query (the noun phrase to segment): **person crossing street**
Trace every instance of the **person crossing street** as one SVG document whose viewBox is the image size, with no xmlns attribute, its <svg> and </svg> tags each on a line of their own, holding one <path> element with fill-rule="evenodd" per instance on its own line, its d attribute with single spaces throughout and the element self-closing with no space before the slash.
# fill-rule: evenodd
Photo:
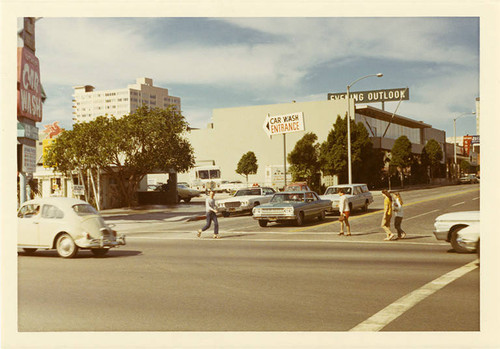
<svg viewBox="0 0 500 349">
<path fill-rule="evenodd" d="M 206 223 L 204 227 L 198 230 L 197 235 L 199 237 L 201 237 L 202 232 L 210 228 L 212 220 L 214 223 L 214 233 L 213 238 L 215 239 L 219 239 L 218 228 L 217 210 L 216 208 L 214 196 L 215 196 L 215 192 L 211 190 L 205 202 L 206 212 Z"/>
</svg>

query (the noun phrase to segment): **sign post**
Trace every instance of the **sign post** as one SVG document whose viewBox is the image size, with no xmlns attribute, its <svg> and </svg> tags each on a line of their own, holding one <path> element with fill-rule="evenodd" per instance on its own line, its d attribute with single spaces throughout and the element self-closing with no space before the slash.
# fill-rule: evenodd
<svg viewBox="0 0 500 349">
<path fill-rule="evenodd" d="M 286 165 L 286 133 L 288 133 L 304 131 L 304 127 L 303 112 L 299 112 L 295 113 L 282 115 L 272 116 L 268 114 L 264 122 L 263 127 L 266 133 L 270 138 L 274 135 L 283 134 L 284 163 L 284 185 L 287 186 L 286 172 L 287 174 Z"/>
</svg>

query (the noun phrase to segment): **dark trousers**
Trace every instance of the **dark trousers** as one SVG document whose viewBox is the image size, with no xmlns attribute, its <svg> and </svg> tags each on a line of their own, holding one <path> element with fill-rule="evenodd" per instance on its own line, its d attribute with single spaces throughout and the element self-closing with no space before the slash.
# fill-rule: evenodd
<svg viewBox="0 0 500 349">
<path fill-rule="evenodd" d="M 400 217 L 396 216 L 394 222 L 395 228 L 397 231 L 398 237 L 401 237 L 404 232 L 402 228 L 401 229 L 401 225 L 403 218 L 404 217 Z"/>
<path fill-rule="evenodd" d="M 212 211 L 211 211 L 207 213 L 206 219 L 206 223 L 204 227 L 203 226 L 202 231 L 204 231 L 210 228 L 212 220 L 214 223 L 214 234 L 218 234 L 218 221 L 216 213 Z"/>
</svg>

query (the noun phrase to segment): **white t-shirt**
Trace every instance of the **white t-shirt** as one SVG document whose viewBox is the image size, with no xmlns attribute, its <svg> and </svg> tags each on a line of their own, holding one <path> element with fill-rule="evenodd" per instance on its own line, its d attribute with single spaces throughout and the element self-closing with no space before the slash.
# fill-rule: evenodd
<svg viewBox="0 0 500 349">
<path fill-rule="evenodd" d="M 347 199 L 348 198 L 344 195 L 343 194 L 340 198 L 339 203 L 339 212 L 342 213 L 350 210 Z"/>
<path fill-rule="evenodd" d="M 393 212 L 395 212 L 395 216 L 398 217 L 403 217 L 403 205 L 402 205 L 397 197 L 395 197 L 393 201 Z"/>
</svg>

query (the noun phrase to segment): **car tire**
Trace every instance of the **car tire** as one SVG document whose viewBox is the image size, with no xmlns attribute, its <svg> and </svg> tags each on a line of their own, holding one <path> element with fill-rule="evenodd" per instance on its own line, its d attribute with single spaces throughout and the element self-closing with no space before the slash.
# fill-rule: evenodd
<svg viewBox="0 0 500 349">
<path fill-rule="evenodd" d="M 59 236 L 56 242 L 56 250 L 60 257 L 65 258 L 71 258 L 75 256 L 78 252 L 79 249 L 70 235 L 65 233 Z"/>
<path fill-rule="evenodd" d="M 460 226 L 452 228 L 450 241 L 453 248 L 457 253 L 468 253 L 472 252 L 472 251 L 458 241 L 458 232 L 463 229 L 467 227 L 468 226 Z"/>
<path fill-rule="evenodd" d="M 94 248 L 90 250 L 94 255 L 99 257 L 102 256 L 106 255 L 109 251 L 109 248 Z"/>
<path fill-rule="evenodd" d="M 258 222 L 260 227 L 266 227 L 268 223 L 268 221 L 266 220 L 259 220 Z"/>
<path fill-rule="evenodd" d="M 24 251 L 26 255 L 30 255 L 34 254 L 37 250 L 37 248 L 23 248 Z"/>
<path fill-rule="evenodd" d="M 325 210 L 322 210 L 319 215 L 318 218 L 319 221 L 323 221 L 325 218 L 326 214 Z"/>
<path fill-rule="evenodd" d="M 369 203 L 368 200 L 366 200 L 364 206 L 363 204 L 362 210 L 363 212 L 367 212 L 368 210 Z"/>
<path fill-rule="evenodd" d="M 184 201 L 185 203 L 189 203 L 191 200 L 190 196 L 189 198 L 185 198 Z"/>
<path fill-rule="evenodd" d="M 304 223 L 304 214 L 303 212 L 299 212 L 299 213 L 296 219 L 296 225 L 298 226 L 302 226 Z"/>
<path fill-rule="evenodd" d="M 353 210 L 353 206 L 352 203 L 350 203 L 348 204 L 350 212 L 354 211 Z"/>
</svg>

